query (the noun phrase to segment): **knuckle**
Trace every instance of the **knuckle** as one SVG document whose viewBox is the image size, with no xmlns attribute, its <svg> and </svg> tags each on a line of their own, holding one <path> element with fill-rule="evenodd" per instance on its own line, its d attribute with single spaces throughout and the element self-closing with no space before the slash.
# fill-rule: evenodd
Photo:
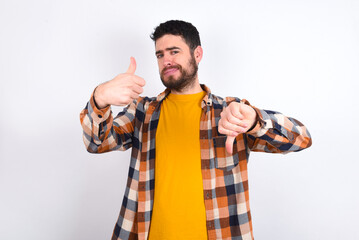
<svg viewBox="0 0 359 240">
<path fill-rule="evenodd" d="M 222 126 L 219 126 L 218 129 L 219 133 L 224 134 L 224 130 Z"/>
<path fill-rule="evenodd" d="M 125 96 L 129 96 L 131 92 L 132 91 L 128 88 L 125 88 L 123 91 L 123 95 Z"/>
<path fill-rule="evenodd" d="M 225 121 L 224 120 L 223 126 L 228 129 L 230 126 L 229 122 Z"/>
<path fill-rule="evenodd" d="M 242 132 L 244 130 L 240 127 L 236 127 L 236 132 Z"/>
<path fill-rule="evenodd" d="M 228 117 L 228 121 L 233 122 L 235 122 L 236 118 L 232 115 L 229 115 Z"/>
</svg>

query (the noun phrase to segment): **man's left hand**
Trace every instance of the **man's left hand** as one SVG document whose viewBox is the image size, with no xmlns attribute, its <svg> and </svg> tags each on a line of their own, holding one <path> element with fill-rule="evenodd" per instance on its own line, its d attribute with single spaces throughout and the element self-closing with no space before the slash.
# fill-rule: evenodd
<svg viewBox="0 0 359 240">
<path fill-rule="evenodd" d="M 243 103 L 231 102 L 221 113 L 221 118 L 219 121 L 218 129 L 219 133 L 227 135 L 226 148 L 227 152 L 231 154 L 233 150 L 233 145 L 235 137 L 240 134 L 246 132 L 256 124 L 256 113 L 254 109 L 250 106 Z"/>
</svg>

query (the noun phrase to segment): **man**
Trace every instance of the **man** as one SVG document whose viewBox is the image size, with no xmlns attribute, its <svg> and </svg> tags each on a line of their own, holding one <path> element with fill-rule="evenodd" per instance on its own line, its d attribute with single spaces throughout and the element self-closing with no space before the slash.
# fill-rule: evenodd
<svg viewBox="0 0 359 240">
<path fill-rule="evenodd" d="M 203 53 L 198 32 L 192 24 L 181 21 L 169 21 L 159 25 L 151 37 L 155 43 L 155 50 L 162 82 L 167 88 L 162 94 L 152 98 L 138 96 L 143 92 L 145 80 L 135 75 L 136 65 L 135 59 L 131 57 L 131 62 L 127 72 L 117 76 L 112 80 L 98 86 L 80 116 L 85 144 L 89 152 L 100 153 L 115 150 L 126 150 L 132 147 L 132 152 L 127 186 L 119 218 L 115 227 L 112 239 L 197 239 L 253 239 L 248 190 L 247 163 L 250 151 L 258 151 L 276 153 L 299 151 L 311 145 L 311 138 L 305 126 L 295 119 L 286 117 L 277 112 L 262 110 L 250 105 L 248 101 L 230 97 L 223 99 L 212 94 L 206 85 L 200 85 L 197 72 Z M 111 115 L 110 105 L 128 106 L 115 118 Z"/>
</svg>

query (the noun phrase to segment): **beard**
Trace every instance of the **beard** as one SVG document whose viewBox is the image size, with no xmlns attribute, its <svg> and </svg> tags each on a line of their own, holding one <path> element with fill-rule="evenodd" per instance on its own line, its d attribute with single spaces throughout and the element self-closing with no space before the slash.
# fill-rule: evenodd
<svg viewBox="0 0 359 240">
<path fill-rule="evenodd" d="M 176 65 L 167 67 L 162 70 L 160 76 L 163 84 L 168 88 L 175 91 L 180 92 L 194 84 L 197 74 L 198 70 L 198 66 L 193 55 L 192 55 L 190 60 L 189 63 L 189 68 L 187 69 L 182 69 L 184 68 L 180 65 Z M 167 80 L 164 80 L 164 72 L 169 69 L 177 69 L 180 71 L 180 75 L 177 79 L 173 76 L 169 76 Z"/>
</svg>

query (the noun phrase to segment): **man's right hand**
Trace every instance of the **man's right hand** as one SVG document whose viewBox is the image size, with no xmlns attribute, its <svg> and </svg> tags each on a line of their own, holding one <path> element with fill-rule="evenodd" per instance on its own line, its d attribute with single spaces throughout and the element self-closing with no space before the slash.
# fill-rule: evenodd
<svg viewBox="0 0 359 240">
<path fill-rule="evenodd" d="M 132 56 L 130 60 L 130 65 L 126 73 L 120 74 L 113 79 L 102 84 L 97 87 L 94 94 L 95 101 L 97 105 L 100 109 L 105 107 L 109 105 L 125 106 L 131 103 L 134 99 L 138 98 L 143 91 L 143 87 L 145 84 L 145 80 L 140 77 L 135 75 L 136 67 L 136 61 Z"/>
</svg>

